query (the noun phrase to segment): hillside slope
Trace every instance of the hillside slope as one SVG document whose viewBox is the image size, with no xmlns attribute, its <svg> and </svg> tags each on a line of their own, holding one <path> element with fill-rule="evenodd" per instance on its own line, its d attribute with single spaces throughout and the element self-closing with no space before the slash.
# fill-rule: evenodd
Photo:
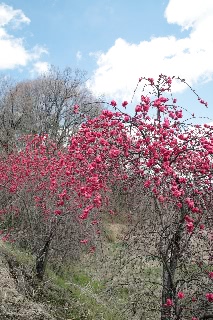
<svg viewBox="0 0 213 320">
<path fill-rule="evenodd" d="M 27 298 L 24 292 L 24 278 L 20 270 L 16 269 L 15 262 L 8 254 L 5 250 L 4 244 L 0 241 L 0 319 L 3 320 L 55 320 L 52 316 L 46 312 L 44 306 L 40 304 L 34 302 Z"/>
</svg>

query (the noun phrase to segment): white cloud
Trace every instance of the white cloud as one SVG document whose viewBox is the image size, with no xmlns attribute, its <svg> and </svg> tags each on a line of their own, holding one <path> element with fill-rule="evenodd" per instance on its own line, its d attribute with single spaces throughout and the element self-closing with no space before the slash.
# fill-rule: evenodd
<svg viewBox="0 0 213 320">
<path fill-rule="evenodd" d="M 50 68 L 50 64 L 48 62 L 42 61 L 37 61 L 37 62 L 33 64 L 33 69 L 31 70 L 31 74 L 34 78 L 35 75 L 43 74 L 48 72 Z"/>
<path fill-rule="evenodd" d="M 96 93 L 104 93 L 116 99 L 130 99 L 136 84 L 139 77 L 143 76 L 156 78 L 161 73 L 172 76 L 174 75 L 184 77 L 188 83 L 193 84 L 202 81 L 208 81 L 212 79 L 213 71 L 213 34 L 209 31 L 213 29 L 213 0 L 170 0 L 165 12 L 165 17 L 168 23 L 178 24 L 183 29 L 189 29 L 189 35 L 179 39 L 173 36 L 151 38 L 150 41 L 142 41 L 138 44 L 132 44 L 120 38 L 116 40 L 114 45 L 106 52 L 97 54 L 97 67 L 91 80 L 88 84 L 91 89 Z M 181 91 L 185 87 L 181 84 L 175 86 L 175 91 Z"/>
<path fill-rule="evenodd" d="M 82 58 L 82 54 L 81 51 L 78 51 L 76 54 L 76 58 L 79 62 Z"/>
<path fill-rule="evenodd" d="M 47 53 L 47 49 L 41 46 L 37 45 L 31 49 L 27 49 L 24 44 L 24 39 L 15 37 L 7 32 L 7 26 L 10 25 L 14 28 L 19 28 L 23 24 L 30 24 L 30 19 L 20 10 L 13 9 L 13 7 L 7 5 L 3 3 L 4 4 L 0 4 L 0 70 L 13 69 L 17 67 L 24 67 L 31 62 L 40 59 L 42 54 Z"/>
<path fill-rule="evenodd" d="M 208 16 L 212 16 L 213 12 L 213 7 L 212 0 L 195 0 L 197 1 L 191 0 L 170 0 L 168 5 L 165 11 L 165 16 L 167 20 L 168 23 L 173 23 L 177 24 L 183 28 L 183 30 L 186 29 L 186 30 L 190 28 L 190 27 L 197 28 L 197 26 L 201 21 L 206 19 Z"/>
<path fill-rule="evenodd" d="M 23 14 L 22 10 L 16 10 L 9 6 L 3 3 L 1 4 L 0 5 L 0 27 L 3 27 L 9 23 L 12 23 L 14 27 L 19 27 L 22 23 L 26 23 L 28 24 L 30 23 L 30 19 Z"/>
</svg>

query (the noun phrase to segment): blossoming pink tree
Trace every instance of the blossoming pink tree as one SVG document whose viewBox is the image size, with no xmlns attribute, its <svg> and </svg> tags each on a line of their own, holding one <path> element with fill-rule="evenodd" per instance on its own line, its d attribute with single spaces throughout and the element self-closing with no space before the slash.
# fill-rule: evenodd
<svg viewBox="0 0 213 320">
<path fill-rule="evenodd" d="M 1 191 L 6 190 L 10 195 L 10 205 L 5 205 L 1 213 L 3 227 L 8 225 L 8 216 L 12 227 L 20 228 L 20 224 L 14 224 L 14 217 L 23 218 L 19 207 L 21 195 L 31 194 L 30 201 L 46 226 L 47 235 L 40 251 L 37 256 L 37 274 L 42 280 L 49 250 L 52 241 L 61 224 L 69 217 L 79 224 L 82 231 L 81 243 L 86 245 L 92 251 L 96 250 L 92 244 L 92 234 L 100 235 L 99 227 L 103 214 L 112 214 L 110 199 L 112 188 L 116 183 L 124 183 L 125 192 L 130 193 L 137 187 L 150 197 L 155 216 L 154 220 L 156 257 L 162 268 L 162 296 L 159 308 L 162 319 L 209 319 L 206 311 L 213 300 L 210 286 L 212 279 L 211 263 L 212 259 L 212 200 L 213 164 L 212 160 L 213 150 L 213 127 L 209 125 L 187 124 L 183 118 L 184 110 L 179 107 L 176 100 L 169 96 L 173 79 L 160 75 L 157 83 L 151 78 L 140 78 L 139 83 L 146 82 L 145 88 L 151 89 L 150 95 L 143 91 L 140 103 L 136 105 L 133 117 L 127 112 L 128 102 L 124 101 L 120 109 L 113 99 L 111 105 L 115 111 L 106 110 L 99 116 L 93 119 L 86 119 L 76 135 L 70 139 L 69 144 L 60 149 L 45 136 L 26 137 L 25 147 L 20 151 L 16 150 L 6 158 L 0 158 L 1 174 L 0 181 Z M 180 275 L 187 262 L 190 266 L 194 263 L 205 278 L 201 286 L 197 288 L 198 281 L 185 281 Z M 192 250 L 194 243 L 205 243 L 205 257 L 197 251 Z M 192 297 L 208 305 L 199 310 L 200 304 L 188 304 Z M 207 106 L 205 102 L 198 97 L 200 104 Z M 78 112 L 75 105 L 73 112 Z M 30 224 L 30 218 L 25 225 Z"/>
<path fill-rule="evenodd" d="M 153 88 L 154 98 L 146 95 L 141 95 L 141 103 L 135 107 L 135 115 L 132 117 L 122 112 L 124 119 L 132 130 L 134 135 L 129 153 L 135 157 L 131 159 L 131 172 L 135 172 L 135 180 L 139 180 L 153 197 L 154 201 L 155 214 L 148 228 L 154 235 L 154 240 L 150 233 L 149 238 L 157 250 L 151 254 L 160 261 L 163 268 L 162 283 L 162 298 L 161 319 L 181 319 L 187 317 L 194 313 L 202 319 L 212 317 L 212 311 L 208 314 L 208 307 L 204 308 L 202 297 L 207 299 L 211 304 L 211 293 L 202 294 L 202 290 L 211 290 L 211 281 L 212 249 L 212 218 L 211 214 L 212 208 L 212 139 L 213 127 L 208 125 L 186 125 L 183 116 L 183 110 L 177 104 L 176 99 L 170 99 L 165 93 L 170 91 L 172 79 L 161 75 L 155 85 L 154 79 L 148 79 L 148 85 Z M 181 273 L 195 263 L 206 278 L 202 284 L 201 277 L 194 274 L 194 279 L 190 279 Z M 190 295 L 197 295 L 203 303 L 189 304 Z M 149 112 L 152 108 L 156 109 L 156 117 L 150 119 Z M 188 302 L 183 293 L 184 288 L 188 294 Z M 200 103 L 207 106 L 206 102 L 197 97 Z M 112 101 L 112 105 L 116 108 L 116 102 Z M 140 188 L 136 191 L 133 187 L 134 192 L 140 192 Z M 126 107 L 126 101 L 122 106 Z M 194 113 L 190 116 L 194 119 Z"/>
</svg>

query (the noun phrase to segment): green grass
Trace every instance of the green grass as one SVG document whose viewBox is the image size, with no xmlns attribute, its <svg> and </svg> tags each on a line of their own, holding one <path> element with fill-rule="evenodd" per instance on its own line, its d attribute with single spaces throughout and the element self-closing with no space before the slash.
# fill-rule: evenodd
<svg viewBox="0 0 213 320">
<path fill-rule="evenodd" d="M 35 258 L 33 255 L 26 251 L 22 250 L 18 248 L 13 244 L 12 244 L 5 242 L 0 244 L 5 254 L 8 254 L 15 259 L 18 263 L 22 265 L 22 264 L 26 266 L 27 265 L 33 267 L 33 266 L 35 262 Z"/>
<path fill-rule="evenodd" d="M 115 311 L 111 310 L 110 306 L 100 299 L 99 295 L 98 295 L 103 288 L 103 284 L 100 281 L 92 279 L 90 276 L 81 270 L 76 266 L 71 266 L 73 267 L 65 269 L 63 275 L 59 276 L 49 269 L 48 272 L 48 278 L 52 280 L 53 284 L 60 290 L 66 292 L 67 299 L 73 302 L 66 312 L 69 319 L 77 320 L 83 319 L 92 320 L 99 319 L 114 320 L 119 320 L 122 318 L 119 318 Z M 58 300 L 58 296 L 57 295 L 55 303 L 61 305 L 61 299 Z"/>
<path fill-rule="evenodd" d="M 87 273 L 77 264 L 63 267 L 59 275 L 52 269 L 50 264 L 48 264 L 44 281 L 37 286 L 34 296 L 31 299 L 41 303 L 48 304 L 53 311 L 53 314 L 57 320 L 102 320 L 121 320 L 116 311 L 101 298 L 101 292 L 104 288 L 104 283 L 96 279 L 91 275 Z M 9 256 L 23 269 L 30 270 L 33 278 L 33 273 L 32 271 L 34 267 L 35 259 L 32 255 L 27 252 L 21 250 L 13 245 L 4 242 L 2 245 L 5 254 Z"/>
<path fill-rule="evenodd" d="M 77 320 L 80 315 L 82 317 L 78 319 L 86 319 L 90 320 L 101 319 L 111 320 L 112 319 L 119 320 L 121 319 L 111 307 L 107 305 L 105 301 L 102 301 L 99 295 L 104 288 L 104 284 L 82 270 L 76 265 L 72 265 L 62 271 L 62 275 L 56 275 L 52 270 L 48 270 L 48 277 L 52 280 L 54 284 L 62 289 L 70 292 L 70 299 L 75 301 L 75 306 L 72 307 L 69 313 L 70 319 L 75 319 Z"/>
</svg>

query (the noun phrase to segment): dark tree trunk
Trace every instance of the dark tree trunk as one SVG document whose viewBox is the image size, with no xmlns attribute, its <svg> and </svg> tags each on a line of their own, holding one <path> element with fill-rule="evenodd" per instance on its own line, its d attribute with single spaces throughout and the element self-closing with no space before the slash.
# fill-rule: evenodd
<svg viewBox="0 0 213 320">
<path fill-rule="evenodd" d="M 182 231 L 182 220 L 180 226 L 172 238 L 168 249 L 163 257 L 163 265 L 162 286 L 163 284 L 162 293 L 162 303 L 161 316 L 161 320 L 170 320 L 173 313 L 174 317 L 175 315 L 175 320 L 180 320 L 182 310 L 176 305 L 176 290 L 175 277 L 179 260 L 181 255 L 180 248 L 181 237 Z M 165 305 L 168 298 L 173 301 L 173 306 L 169 307 Z"/>
<path fill-rule="evenodd" d="M 51 233 L 48 239 L 45 243 L 43 247 L 38 254 L 36 258 L 36 276 L 39 281 L 42 281 L 45 273 L 47 261 L 50 245 L 52 239 L 52 235 Z"/>
</svg>

